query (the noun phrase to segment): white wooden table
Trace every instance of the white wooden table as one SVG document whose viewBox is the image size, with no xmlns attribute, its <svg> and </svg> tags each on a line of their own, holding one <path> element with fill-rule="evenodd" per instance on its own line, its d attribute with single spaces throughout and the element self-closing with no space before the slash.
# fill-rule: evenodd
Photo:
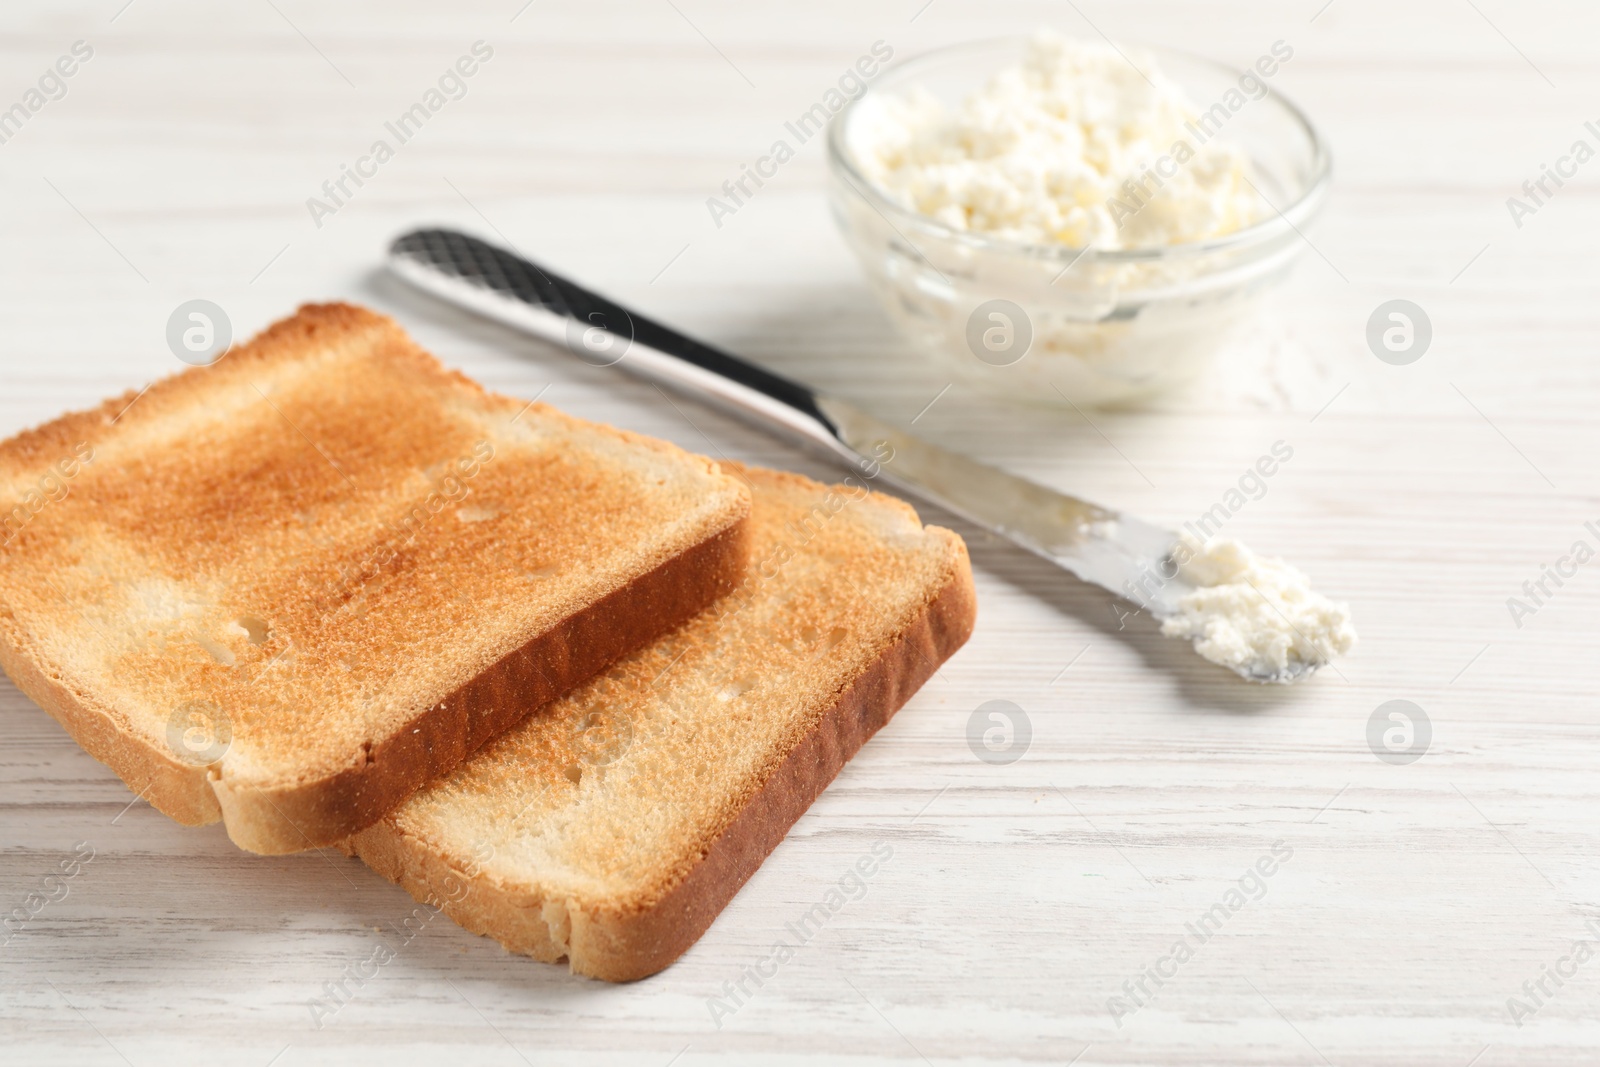
<svg viewBox="0 0 1600 1067">
<path fill-rule="evenodd" d="M 1176 523 L 1203 512 L 1277 439 L 1295 455 L 1227 531 L 1296 562 L 1353 606 L 1364 643 L 1341 667 L 1289 692 L 1247 687 L 1136 622 L 1120 631 L 1107 597 L 968 527 L 982 612 L 974 639 L 857 758 L 681 963 L 625 988 L 576 979 L 436 919 L 319 1031 L 307 1004 L 412 910 L 403 892 L 336 852 L 265 859 L 237 852 L 219 828 L 183 829 L 149 808 L 6 682 L 0 685 L 0 906 L 21 907 L 81 841 L 94 858 L 0 948 L 0 1043 L 6 1063 L 630 1063 L 946 1062 L 1499 1065 L 1594 1062 L 1600 1038 L 1600 961 L 1527 994 L 1600 916 L 1600 711 L 1600 564 L 1583 568 L 1518 629 L 1505 603 L 1600 518 L 1596 161 L 1516 228 L 1504 201 L 1598 119 L 1600 11 L 1572 0 L 1219 2 L 757 4 L 694 0 L 314 4 L 306 0 L 10 2 L 0 15 L 0 107 L 7 107 L 80 39 L 94 54 L 1 150 L 0 436 L 180 369 L 162 339 L 166 316 L 184 299 L 216 300 L 243 337 L 309 299 L 357 299 L 394 314 L 440 357 L 491 386 L 717 454 L 828 473 L 755 432 L 551 349 L 420 302 L 375 272 L 387 239 L 430 220 L 501 236 L 553 266 L 687 330 L 908 423 L 946 383 L 896 340 L 832 228 L 816 141 L 719 230 L 704 202 L 878 39 L 897 55 L 1048 23 L 1248 62 L 1279 38 L 1296 49 L 1277 81 L 1321 122 L 1337 151 L 1336 190 L 1297 274 L 1215 384 L 1150 411 L 1094 416 L 1015 410 L 953 388 L 918 421 L 918 432 L 1080 494 Z M 894 857 L 857 899 L 731 1017 L 714 1019 L 708 1003 L 878 840 Z M 480 38 L 494 53 L 453 100 L 319 228 L 305 205 Z M 1419 302 L 1435 324 L 1431 351 L 1410 367 L 1379 363 L 1362 338 L 1370 311 L 1397 296 Z M 1368 717 L 1389 699 L 1413 700 L 1432 722 L 1427 754 L 1406 766 L 1379 761 L 1367 744 Z M 1000 698 L 1026 709 L 1032 744 L 1012 765 L 981 763 L 965 741 L 972 710 Z M 1293 855 L 1203 943 L 1188 931 L 1276 844 Z M 1140 981 L 1152 995 L 1117 1020 L 1109 1001 Z M 1196 947 L 1182 964 L 1165 958 L 1180 936 Z"/>
</svg>

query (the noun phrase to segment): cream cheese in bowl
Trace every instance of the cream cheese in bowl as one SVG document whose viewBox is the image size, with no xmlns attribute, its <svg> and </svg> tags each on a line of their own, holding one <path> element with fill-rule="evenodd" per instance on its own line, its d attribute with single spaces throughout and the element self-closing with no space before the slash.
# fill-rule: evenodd
<svg viewBox="0 0 1600 1067">
<path fill-rule="evenodd" d="M 1256 222 L 1264 205 L 1245 181 L 1249 160 L 1222 130 L 1209 137 L 1196 123 L 1199 109 L 1183 88 L 1153 64 L 1143 72 L 1108 45 L 1076 41 L 1043 31 L 1030 39 L 1022 61 L 1001 71 L 953 111 L 918 85 L 902 96 L 889 96 L 860 116 L 858 164 L 866 177 L 906 209 L 931 217 L 956 231 L 985 234 L 1022 243 L 1058 243 L 1074 248 L 1148 248 L 1214 238 Z"/>
<path fill-rule="evenodd" d="M 1259 293 L 1282 275 L 1304 244 L 1299 233 L 1320 204 L 1330 163 L 1325 145 L 1302 115 L 1268 84 L 1294 52 L 1278 41 L 1242 71 L 1175 53 L 1113 47 L 1040 32 L 1030 38 L 993 41 L 935 52 L 890 71 L 838 116 L 829 138 L 834 205 L 842 230 L 892 317 L 917 346 L 976 384 L 1026 399 L 1103 405 L 1129 402 L 1192 379 L 1254 308 Z"/>
</svg>

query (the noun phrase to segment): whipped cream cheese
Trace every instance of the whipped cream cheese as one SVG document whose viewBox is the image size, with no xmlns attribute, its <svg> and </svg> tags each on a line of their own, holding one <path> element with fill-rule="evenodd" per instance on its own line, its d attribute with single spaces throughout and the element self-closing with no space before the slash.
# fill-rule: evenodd
<svg viewBox="0 0 1600 1067">
<path fill-rule="evenodd" d="M 1245 155 L 1223 136 L 1208 136 L 1202 109 L 1143 52 L 1123 54 L 1105 43 L 1075 41 L 1048 30 L 1033 35 L 1022 63 L 1003 69 L 953 113 L 923 88 L 884 100 L 856 142 L 859 165 L 874 183 L 905 208 L 932 217 L 953 229 L 1021 241 L 1103 249 L 1144 248 L 1194 241 L 1229 233 L 1257 221 L 1262 207 L 1251 185 Z"/>
<path fill-rule="evenodd" d="M 1196 588 L 1179 599 L 1177 613 L 1162 622 L 1162 634 L 1193 639 L 1195 650 L 1208 660 L 1241 672 L 1288 681 L 1295 664 L 1321 666 L 1353 649 L 1357 641 L 1348 606 L 1316 593 L 1303 573 L 1280 558 L 1258 556 L 1236 540 L 1218 539 L 1202 544 L 1186 533 L 1174 557 L 1179 563 L 1178 575 Z"/>
</svg>

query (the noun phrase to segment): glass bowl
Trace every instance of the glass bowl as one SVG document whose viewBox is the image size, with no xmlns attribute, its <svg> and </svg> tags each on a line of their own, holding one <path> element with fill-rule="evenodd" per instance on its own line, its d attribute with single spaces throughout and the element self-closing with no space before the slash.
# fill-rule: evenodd
<svg viewBox="0 0 1600 1067">
<path fill-rule="evenodd" d="M 957 230 L 901 206 L 866 177 L 856 158 L 883 100 L 919 86 L 952 110 L 1003 68 L 1023 60 L 1029 37 L 985 41 L 938 50 L 891 69 L 834 117 L 828 140 L 831 204 L 836 221 L 892 319 L 917 350 L 939 360 L 954 377 L 1014 399 L 1060 405 L 1125 406 L 1196 379 L 1239 327 L 1253 318 L 1263 293 L 1283 278 L 1306 244 L 1302 235 L 1324 200 L 1332 164 L 1328 146 L 1303 112 L 1259 78 L 1265 93 L 1232 113 L 1222 132 L 1244 155 L 1263 200 L 1261 221 L 1218 238 L 1151 248 L 1105 250 L 1018 242 Z M 1141 47 L 1203 109 L 1239 85 L 1240 71 L 1184 53 Z"/>
</svg>

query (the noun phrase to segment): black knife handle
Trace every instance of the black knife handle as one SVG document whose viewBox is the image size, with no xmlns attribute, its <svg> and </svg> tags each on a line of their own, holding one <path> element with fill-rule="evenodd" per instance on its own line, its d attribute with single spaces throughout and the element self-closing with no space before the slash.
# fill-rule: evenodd
<svg viewBox="0 0 1600 1067">
<path fill-rule="evenodd" d="M 390 264 L 406 279 L 450 300 L 464 294 L 444 292 L 436 283 L 439 276 L 503 299 L 507 298 L 565 320 L 560 340 L 579 357 L 595 365 L 621 364 L 624 369 L 635 369 L 654 379 L 663 379 L 658 358 L 650 369 L 627 366 L 629 352 L 637 346 L 699 369 L 776 402 L 817 423 L 832 437 L 835 429 L 807 387 L 686 336 L 618 304 L 513 253 L 469 235 L 445 229 L 421 229 L 398 237 L 390 247 Z M 504 319 L 506 315 L 492 303 L 473 301 L 477 309 Z M 720 396 L 705 397 L 729 406 L 726 390 L 715 390 Z M 553 340 L 554 329 L 548 322 L 536 331 Z M 698 396 L 703 389 L 684 389 L 682 381 L 670 380 L 669 384 Z M 745 409 L 751 406 L 735 401 L 732 406 Z"/>
</svg>

